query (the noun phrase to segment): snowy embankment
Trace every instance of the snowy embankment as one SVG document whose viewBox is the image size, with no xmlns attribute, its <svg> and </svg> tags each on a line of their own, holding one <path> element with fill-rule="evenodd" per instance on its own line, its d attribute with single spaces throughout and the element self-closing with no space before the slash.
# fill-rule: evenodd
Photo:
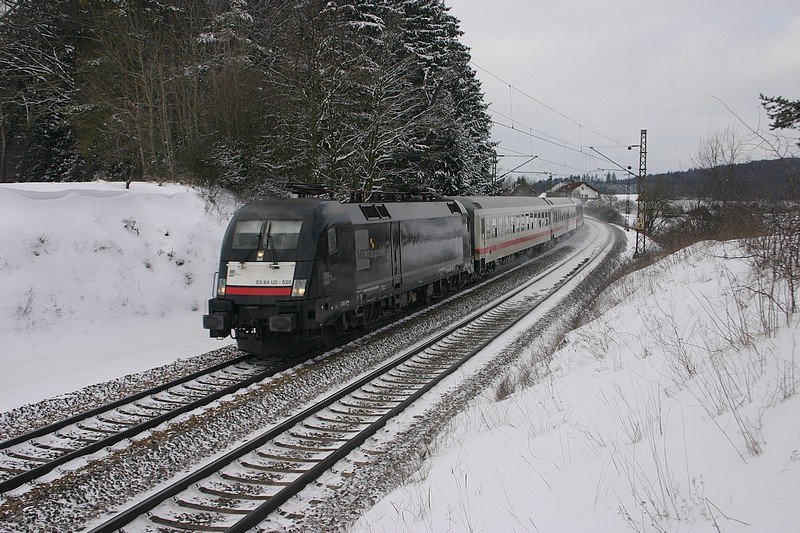
<svg viewBox="0 0 800 533">
<path fill-rule="evenodd" d="M 133 183 L 128 191 L 123 183 L 54 183 L 0 184 L 0 296 L 0 330 L 3 334 L 0 350 L 0 412 L 97 383 L 167 363 L 223 346 L 202 330 L 202 317 L 210 292 L 224 229 L 235 205 L 228 198 L 211 202 L 194 188 L 171 184 Z"/>
<path fill-rule="evenodd" d="M 414 479 L 387 496 L 356 524 L 355 531 L 657 531 L 710 530 L 796 531 L 800 522 L 800 395 L 800 316 L 786 317 L 773 303 L 751 290 L 760 285 L 734 243 L 701 243 L 626 277 L 609 287 L 598 300 L 594 320 L 569 334 L 551 361 L 519 369 L 529 385 L 500 402 L 486 401 L 458 417 L 431 448 L 431 456 Z"/>
</svg>

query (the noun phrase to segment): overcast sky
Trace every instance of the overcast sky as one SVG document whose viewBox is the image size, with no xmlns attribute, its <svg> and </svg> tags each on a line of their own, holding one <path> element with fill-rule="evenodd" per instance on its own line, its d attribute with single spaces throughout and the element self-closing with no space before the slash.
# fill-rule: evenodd
<svg viewBox="0 0 800 533">
<path fill-rule="evenodd" d="M 520 169 L 558 174 L 580 173 L 614 166 L 602 160 L 589 146 L 620 163 L 638 170 L 638 148 L 629 151 L 614 144 L 639 144 L 640 129 L 647 129 L 647 169 L 649 173 L 689 169 L 701 138 L 735 124 L 736 120 L 713 95 L 754 126 L 767 127 L 767 121 L 758 100 L 759 93 L 800 99 L 800 0 L 675 0 L 598 2 L 593 0 L 445 0 L 461 23 L 464 44 L 468 45 L 494 119 L 493 139 L 500 142 L 498 154 L 535 154 L 540 157 Z M 525 158 L 502 158 L 500 165 L 505 171 L 525 162 Z M 750 159 L 763 159 L 769 155 L 759 151 L 750 154 Z M 550 137 L 551 143 L 531 136 Z"/>
</svg>

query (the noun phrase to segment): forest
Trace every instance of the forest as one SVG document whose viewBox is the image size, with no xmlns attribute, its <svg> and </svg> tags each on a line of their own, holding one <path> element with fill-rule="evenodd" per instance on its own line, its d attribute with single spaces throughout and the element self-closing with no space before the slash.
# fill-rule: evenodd
<svg viewBox="0 0 800 533">
<path fill-rule="evenodd" d="M 751 201 L 756 200 L 781 200 L 795 197 L 800 189 L 800 158 L 794 157 L 710 165 L 706 167 L 647 175 L 647 187 L 653 190 L 659 196 L 669 200 L 690 199 L 721 198 L 727 193 L 737 200 Z M 637 182 L 636 178 L 628 178 L 618 179 L 616 173 L 608 173 L 602 177 L 594 174 L 575 175 L 567 178 L 571 181 L 585 181 L 603 194 L 623 194 L 636 192 Z"/>
<path fill-rule="evenodd" d="M 284 184 L 296 182 L 324 185 L 341 194 L 350 191 L 404 191 L 427 187 L 443 194 L 491 193 L 494 146 L 490 139 L 491 124 L 467 47 L 460 42 L 459 23 L 439 0 L 0 0 L 0 182 L 111 180 L 181 181 L 204 186 L 220 186 L 252 198 L 285 195 Z"/>
</svg>

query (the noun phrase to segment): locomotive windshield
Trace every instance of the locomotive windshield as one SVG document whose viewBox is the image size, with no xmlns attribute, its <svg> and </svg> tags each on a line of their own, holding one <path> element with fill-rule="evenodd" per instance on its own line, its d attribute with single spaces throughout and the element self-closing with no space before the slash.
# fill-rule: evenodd
<svg viewBox="0 0 800 533">
<path fill-rule="evenodd" d="M 234 232 L 232 247 L 236 250 L 250 250 L 258 248 L 267 248 L 267 242 L 271 250 L 296 250 L 303 221 L 283 220 L 245 220 L 237 222 Z"/>
</svg>

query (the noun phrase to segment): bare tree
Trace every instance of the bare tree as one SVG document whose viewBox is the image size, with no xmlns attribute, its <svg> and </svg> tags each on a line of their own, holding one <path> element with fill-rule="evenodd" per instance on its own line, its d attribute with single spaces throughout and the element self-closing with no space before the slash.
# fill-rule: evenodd
<svg viewBox="0 0 800 533">
<path fill-rule="evenodd" d="M 75 32 L 73 23 L 77 4 L 56 0 L 50 3 L 29 1 L 16 3 L 0 17 L 0 94 L 0 181 L 35 178 L 48 180 L 63 179 L 74 179 L 78 169 L 68 167 L 65 162 L 69 157 L 69 146 L 73 141 L 72 132 L 64 120 L 76 89 L 73 74 L 74 68 Z"/>
<path fill-rule="evenodd" d="M 710 134 L 701 140 L 696 153 L 692 158 L 693 162 L 708 180 L 706 200 L 724 205 L 737 198 L 737 166 L 747 161 L 746 142 L 735 126 L 731 126 L 725 129 Z"/>
<path fill-rule="evenodd" d="M 650 184 L 639 199 L 638 203 L 640 211 L 638 216 L 645 222 L 644 233 L 649 236 L 653 236 L 666 224 L 669 219 L 677 216 L 679 211 L 668 199 L 667 188 L 666 183 Z"/>
</svg>

